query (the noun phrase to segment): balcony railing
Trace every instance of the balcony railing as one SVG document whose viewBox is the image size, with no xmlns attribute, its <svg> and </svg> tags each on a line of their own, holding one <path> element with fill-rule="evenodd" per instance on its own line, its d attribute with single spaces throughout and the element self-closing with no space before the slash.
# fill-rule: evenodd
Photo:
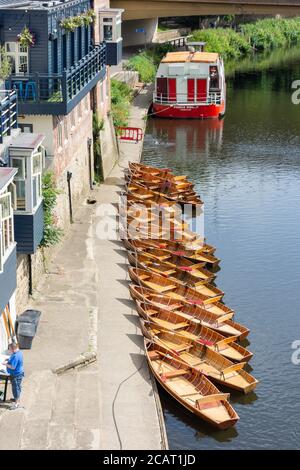
<svg viewBox="0 0 300 470">
<path fill-rule="evenodd" d="M 223 97 L 222 92 L 210 92 L 206 94 L 202 94 L 198 93 L 190 96 L 186 93 L 185 94 L 181 93 L 171 93 L 167 94 L 154 92 L 153 97 L 153 102 L 160 104 L 175 105 L 173 104 L 182 105 L 212 105 L 210 104 L 220 105 L 222 101 Z"/>
<path fill-rule="evenodd" d="M 106 46 L 104 43 L 93 47 L 93 50 L 81 59 L 73 66 L 66 70 L 61 74 L 52 74 L 50 75 L 37 73 L 22 75 L 11 75 L 10 79 L 6 81 L 6 88 L 11 88 L 16 90 L 19 100 L 19 112 L 26 114 L 68 114 L 105 74 L 106 54 Z"/>
<path fill-rule="evenodd" d="M 17 95 L 15 91 L 7 90 L 0 90 L 0 143 L 3 143 L 3 137 L 11 135 L 11 131 L 13 128 L 17 128 L 18 124 L 17 118 L 18 112 L 17 99 Z"/>
</svg>

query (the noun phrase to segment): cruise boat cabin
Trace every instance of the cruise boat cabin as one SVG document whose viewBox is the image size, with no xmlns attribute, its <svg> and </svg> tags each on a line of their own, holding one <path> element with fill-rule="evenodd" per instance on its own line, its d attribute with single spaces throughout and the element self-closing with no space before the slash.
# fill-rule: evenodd
<svg viewBox="0 0 300 470">
<path fill-rule="evenodd" d="M 156 77 L 156 83 L 153 101 L 153 112 L 156 117 L 175 118 L 194 118 L 198 119 L 213 118 L 218 118 L 223 116 L 225 112 L 226 102 L 226 93 L 225 76 L 223 60 L 217 53 L 198 51 L 195 52 L 187 51 L 168 53 L 161 61 Z"/>
</svg>

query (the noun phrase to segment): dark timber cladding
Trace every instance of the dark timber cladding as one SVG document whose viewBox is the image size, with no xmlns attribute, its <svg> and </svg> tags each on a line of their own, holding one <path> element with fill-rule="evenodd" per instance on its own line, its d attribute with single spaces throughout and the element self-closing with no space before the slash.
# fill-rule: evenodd
<svg viewBox="0 0 300 470">
<path fill-rule="evenodd" d="M 16 289 L 16 272 L 17 268 L 16 253 L 16 249 L 15 246 L 11 253 L 5 262 L 3 272 L 0 273 L 0 287 L 1 285 L 0 294 L 0 313 L 2 312 Z"/>
<path fill-rule="evenodd" d="M 48 41 L 47 28 L 48 30 L 47 21 L 47 10 L 29 10 L 26 14 L 25 10 L 14 9 L 9 11 L 0 9 L 0 37 L 1 43 L 6 42 L 17 42 L 17 36 L 23 29 L 26 24 L 35 33 L 37 41 L 37 46 L 30 49 L 29 60 L 29 66 L 31 71 L 37 71 L 40 73 L 48 73 L 48 59 L 47 55 Z"/>
<path fill-rule="evenodd" d="M 37 209 L 34 214 L 14 214 L 14 220 L 15 240 L 17 243 L 17 252 L 24 254 L 31 254 L 35 253 L 43 237 L 44 220 L 43 217 L 43 202 Z"/>
<path fill-rule="evenodd" d="M 24 72 L 17 69 L 6 81 L 6 89 L 17 88 L 19 96 L 19 114 L 51 114 L 55 115 L 68 114 L 89 91 L 106 75 L 106 45 L 103 43 L 99 45 L 93 45 L 92 38 L 92 24 L 79 26 L 73 31 L 67 31 L 61 27 L 61 21 L 66 18 L 80 15 L 92 8 L 92 0 L 75 0 L 55 2 L 39 1 L 16 2 L 0 0 L 0 43 L 17 42 L 18 36 L 26 25 L 35 36 L 35 45 L 28 48 L 28 69 Z"/>
</svg>

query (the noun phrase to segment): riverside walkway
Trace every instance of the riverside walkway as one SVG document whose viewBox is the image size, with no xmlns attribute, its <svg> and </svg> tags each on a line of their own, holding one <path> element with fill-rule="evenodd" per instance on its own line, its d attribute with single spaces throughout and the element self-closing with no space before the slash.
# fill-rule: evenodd
<svg viewBox="0 0 300 470">
<path fill-rule="evenodd" d="M 8 411 L 5 404 L 0 407 L 0 449 L 98 449 L 125 450 L 142 449 L 157 450 L 167 448 L 167 441 L 156 387 L 151 378 L 143 350 L 143 342 L 133 302 L 129 298 L 126 252 L 119 241 L 98 238 L 99 225 L 103 220 L 101 210 L 103 202 L 109 205 L 117 202 L 122 183 L 123 167 L 127 166 L 128 160 L 139 161 L 143 143 L 120 143 L 120 160 L 104 184 L 93 191 L 90 196 L 97 202 L 93 205 L 83 204 L 75 215 L 74 223 L 67 237 L 59 248 L 30 306 L 42 310 L 42 317 L 32 350 L 24 351 L 26 376 L 21 404 L 25 407 L 15 411 Z M 136 98 L 131 109 L 130 126 L 145 128 L 146 123 L 144 119 L 152 93 L 152 89 L 144 89 Z M 84 352 L 92 362 L 83 368 L 70 369 L 59 375 L 52 371 L 59 367 L 70 364 Z"/>
</svg>

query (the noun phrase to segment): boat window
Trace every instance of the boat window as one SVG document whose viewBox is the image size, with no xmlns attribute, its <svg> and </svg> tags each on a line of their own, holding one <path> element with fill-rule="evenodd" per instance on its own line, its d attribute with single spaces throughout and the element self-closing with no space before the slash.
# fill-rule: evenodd
<svg viewBox="0 0 300 470">
<path fill-rule="evenodd" d="M 218 67 L 216 66 L 210 66 L 209 70 L 210 76 L 210 89 L 212 90 L 219 89 L 219 74 Z"/>
</svg>

